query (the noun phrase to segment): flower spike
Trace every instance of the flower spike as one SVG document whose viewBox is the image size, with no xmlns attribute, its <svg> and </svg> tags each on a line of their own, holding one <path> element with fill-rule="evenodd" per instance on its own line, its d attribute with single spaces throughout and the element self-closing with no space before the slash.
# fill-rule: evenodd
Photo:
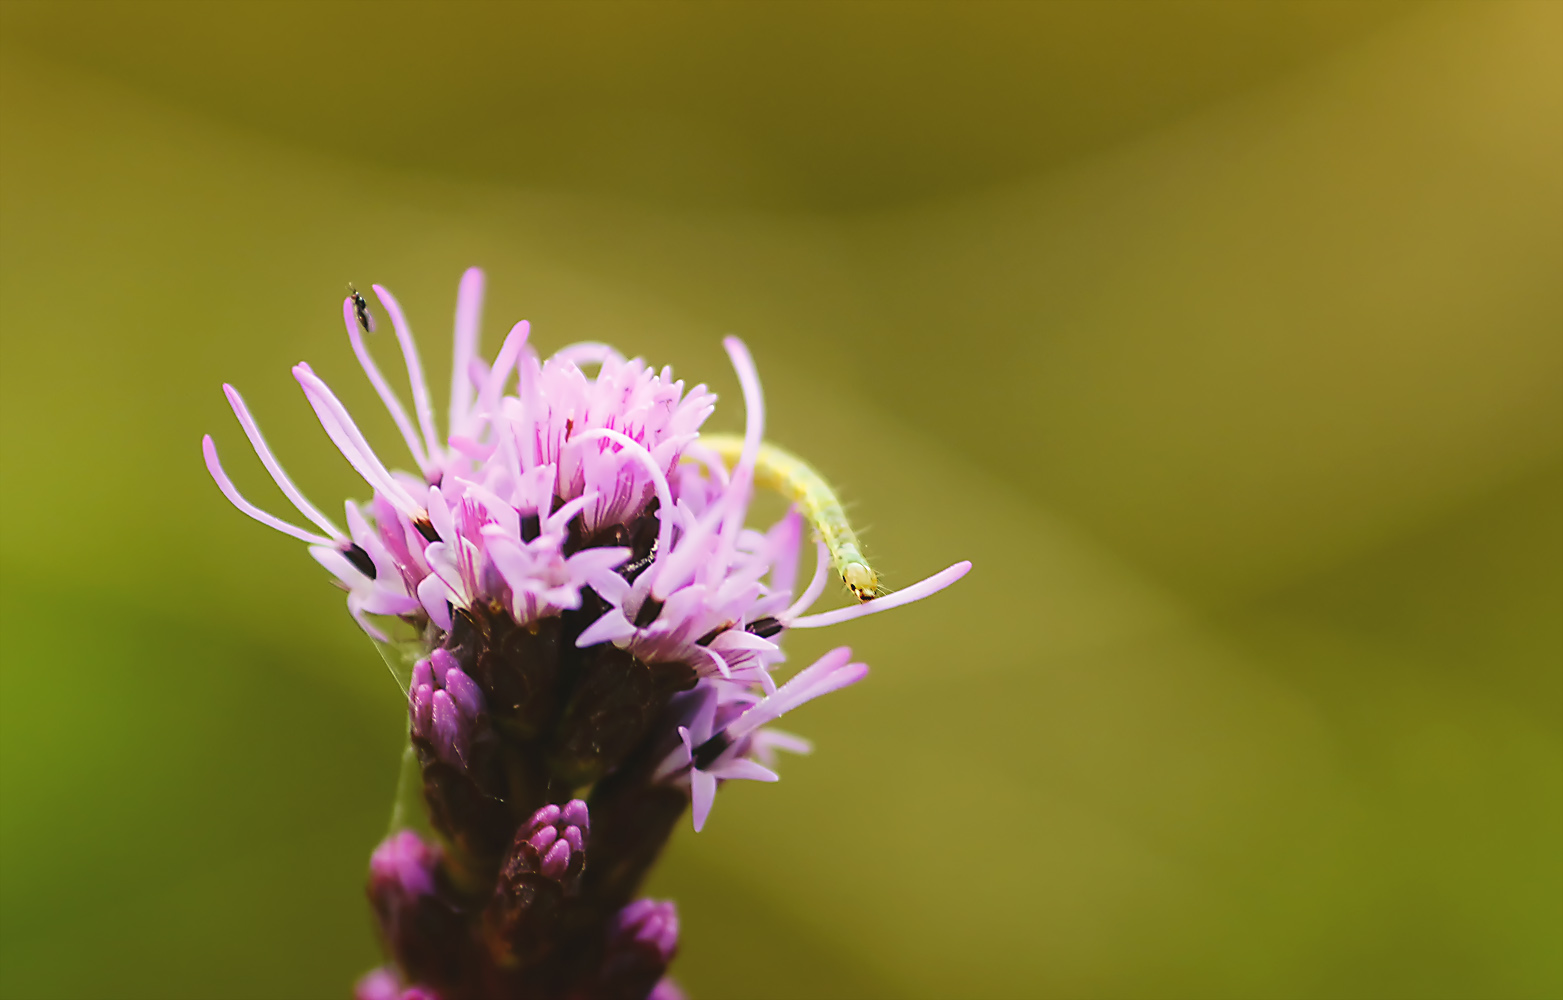
<svg viewBox="0 0 1563 1000">
<path fill-rule="evenodd" d="M 303 521 L 298 525 L 261 509 L 242 496 L 221 465 L 211 436 L 202 439 L 203 458 L 218 488 L 241 512 L 300 541 L 346 596 L 348 614 L 378 643 L 405 696 L 407 742 L 392 832 L 371 856 L 367 890 L 389 962 L 358 981 L 359 1000 L 683 1000 L 666 971 L 679 946 L 678 915 L 672 904 L 637 898 L 646 874 L 686 811 L 702 831 L 726 781 L 776 782 L 780 754 L 811 752 L 810 742 L 773 726 L 788 711 L 865 679 L 869 668 L 840 646 L 778 685 L 789 630 L 824 627 L 920 600 L 952 584 L 971 568 L 964 561 L 897 593 L 880 596 L 833 497 L 803 461 L 765 441 L 765 397 L 752 355 L 738 337 L 722 341 L 742 388 L 743 436 L 701 435 L 716 396 L 604 344 L 585 340 L 540 358 L 525 320 L 513 324 L 493 359 L 478 356 L 485 276 L 474 267 L 462 275 L 455 308 L 450 397 L 442 439 L 419 352 L 403 309 L 385 287 L 373 286 L 396 336 L 412 392 L 409 410 L 371 356 L 356 292 L 342 304 L 349 345 L 406 445 L 412 468 L 388 467 L 336 393 L 304 362 L 292 372 L 328 438 L 372 491 L 362 502 L 345 501 L 343 528 L 307 500 L 273 455 L 238 391 L 223 389 L 252 449 Z M 782 479 L 805 499 L 770 527 L 747 524 L 756 484 L 773 489 Z M 833 568 L 868 604 L 811 614 Z M 819 533 L 812 576 L 799 578 L 805 528 Z"/>
</svg>

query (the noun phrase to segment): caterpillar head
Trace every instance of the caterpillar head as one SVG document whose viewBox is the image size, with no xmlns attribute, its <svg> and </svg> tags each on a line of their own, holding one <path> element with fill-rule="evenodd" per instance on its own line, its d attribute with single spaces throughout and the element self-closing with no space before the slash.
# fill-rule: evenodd
<svg viewBox="0 0 1563 1000">
<path fill-rule="evenodd" d="M 846 564 L 842 571 L 842 577 L 849 590 L 862 602 L 866 602 L 878 595 L 878 583 L 877 576 L 869 566 L 860 562 Z"/>
</svg>

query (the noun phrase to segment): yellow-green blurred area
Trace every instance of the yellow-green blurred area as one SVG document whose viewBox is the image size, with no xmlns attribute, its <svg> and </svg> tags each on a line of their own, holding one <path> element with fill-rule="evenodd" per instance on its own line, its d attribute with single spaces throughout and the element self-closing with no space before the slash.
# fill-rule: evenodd
<svg viewBox="0 0 1563 1000">
<path fill-rule="evenodd" d="M 714 429 L 738 429 L 742 406 L 718 339 L 744 336 L 765 377 L 770 438 L 811 458 L 841 487 L 892 587 L 970 557 L 970 577 L 928 603 L 789 641 L 794 663 L 844 642 L 875 667 L 868 680 L 787 720 L 818 745 L 771 786 L 727 786 L 704 833 L 680 832 L 650 889 L 680 903 L 685 943 L 674 973 L 695 997 L 1557 997 L 1563 994 L 1563 6 L 1555 3 L 615 4 L 6 4 L 0 8 L 0 562 L 4 623 L 0 742 L 0 994 L 9 997 L 341 997 L 378 956 L 361 887 L 369 849 L 385 829 L 405 720 L 398 689 L 303 546 L 242 518 L 206 478 L 197 442 L 211 431 L 241 489 L 285 513 L 218 390 L 233 381 L 303 490 L 325 509 L 368 490 L 329 445 L 287 371 L 304 358 L 334 385 L 388 457 L 400 441 L 352 359 L 340 322 L 345 282 L 386 284 L 408 310 L 436 386 L 446 385 L 454 289 L 463 267 L 487 268 L 486 351 L 521 317 L 542 349 L 601 338 L 721 392 Z"/>
</svg>

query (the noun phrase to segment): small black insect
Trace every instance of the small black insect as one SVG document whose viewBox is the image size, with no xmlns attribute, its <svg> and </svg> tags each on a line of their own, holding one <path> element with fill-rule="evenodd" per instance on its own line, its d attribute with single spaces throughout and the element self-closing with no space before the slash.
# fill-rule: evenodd
<svg viewBox="0 0 1563 1000">
<path fill-rule="evenodd" d="M 353 284 L 349 283 L 347 287 L 354 305 L 356 315 L 359 325 L 365 333 L 373 333 L 376 328 L 374 319 L 368 308 L 368 304 L 364 297 L 357 291 Z"/>
</svg>

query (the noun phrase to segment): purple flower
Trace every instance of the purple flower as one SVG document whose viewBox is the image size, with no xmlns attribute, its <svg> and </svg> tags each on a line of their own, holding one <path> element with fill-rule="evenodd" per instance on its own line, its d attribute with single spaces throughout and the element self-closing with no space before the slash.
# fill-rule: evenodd
<svg viewBox="0 0 1563 1000">
<path fill-rule="evenodd" d="M 474 268 L 462 277 L 457 304 L 449 406 L 437 420 L 415 341 L 399 303 L 376 284 L 411 386 L 410 411 L 374 361 L 349 297 L 342 315 L 351 348 L 398 429 L 411 460 L 406 472 L 388 467 L 327 383 L 303 362 L 292 373 L 330 440 L 370 488 L 367 502 L 346 502 L 341 526 L 311 504 L 284 472 L 236 389 L 223 390 L 256 455 L 307 528 L 270 514 L 244 499 L 223 468 L 210 435 L 202 439 L 206 466 L 226 497 L 244 513 L 301 541 L 346 593 L 349 613 L 371 637 L 385 642 L 390 621 L 423 643 L 407 690 L 411 757 L 435 840 L 398 830 L 373 853 L 369 891 L 394 968 L 370 973 L 356 987 L 362 1000 L 682 996 L 664 973 L 678 942 L 672 904 L 631 900 L 685 807 L 703 829 L 722 781 L 775 781 L 776 752 L 809 753 L 809 743 L 770 725 L 794 707 L 863 679 L 868 669 L 841 646 L 778 687 L 786 631 L 832 625 L 909 604 L 949 586 L 971 568 L 965 561 L 895 593 L 839 610 L 810 613 L 830 578 L 830 553 L 816 541 L 813 575 L 799 588 L 805 519 L 794 509 L 764 532 L 746 526 L 766 416 L 758 373 L 741 340 L 723 341 L 742 386 L 746 422 L 742 450 L 731 468 L 699 437 L 716 397 L 600 343 L 577 343 L 541 359 L 528 342 L 529 324 L 515 323 L 490 364 L 477 351 L 484 276 Z"/>
</svg>

